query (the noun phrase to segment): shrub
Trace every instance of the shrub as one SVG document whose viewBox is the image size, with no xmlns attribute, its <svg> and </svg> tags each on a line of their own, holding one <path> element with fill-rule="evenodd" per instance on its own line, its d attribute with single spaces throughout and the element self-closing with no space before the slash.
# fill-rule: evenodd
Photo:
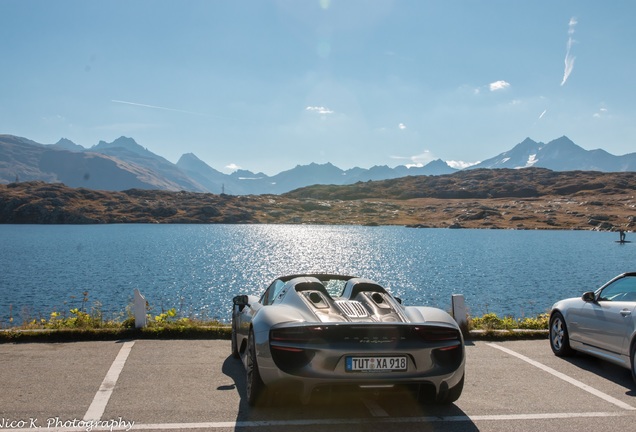
<svg viewBox="0 0 636 432">
<path fill-rule="evenodd" d="M 470 318 L 470 325 L 469 325 L 471 329 L 494 330 L 498 330 L 502 329 L 509 330 L 515 328 L 516 324 L 515 320 L 511 317 L 500 318 L 494 313 L 488 313 L 480 318 Z"/>
<path fill-rule="evenodd" d="M 504 330 L 523 329 L 540 330 L 548 328 L 549 315 L 547 313 L 541 314 L 536 317 L 529 317 L 518 319 L 508 316 L 501 318 L 494 313 L 488 313 L 480 317 L 469 317 L 469 328 L 472 330 L 484 330 L 488 331 L 493 330 Z"/>
<path fill-rule="evenodd" d="M 535 330 L 544 329 L 548 329 L 549 325 L 549 313 L 539 314 L 537 317 L 527 317 L 520 320 L 518 324 L 520 329 L 531 329 Z"/>
</svg>

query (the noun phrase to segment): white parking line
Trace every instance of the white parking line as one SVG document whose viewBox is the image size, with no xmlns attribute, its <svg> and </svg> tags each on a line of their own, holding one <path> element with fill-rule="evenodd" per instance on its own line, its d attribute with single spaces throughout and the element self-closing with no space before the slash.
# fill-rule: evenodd
<svg viewBox="0 0 636 432">
<path fill-rule="evenodd" d="M 316 419 L 294 420 L 266 421 L 209 422 L 205 423 L 179 423 L 157 424 L 135 424 L 134 429 L 168 430 L 173 429 L 208 429 L 254 427 L 291 426 L 334 425 L 360 424 L 369 423 L 373 424 L 412 423 L 424 424 L 429 423 L 460 422 L 491 421 L 511 421 L 574 418 L 617 417 L 629 415 L 627 413 L 615 412 L 589 412 L 587 413 L 558 413 L 536 414 L 493 415 L 473 416 L 444 416 L 381 418 L 335 419 Z"/>
<path fill-rule="evenodd" d="M 487 345 L 500 350 L 520 359 L 575 386 L 623 409 L 628 410 L 636 410 L 636 408 L 615 398 L 579 381 L 553 369 L 514 351 L 494 343 L 488 343 Z"/>
<path fill-rule="evenodd" d="M 431 423 L 454 422 L 499 421 L 536 420 L 572 418 L 611 417 L 625 416 L 627 413 L 615 412 L 591 412 L 589 413 L 561 413 L 539 414 L 499 415 L 469 416 L 443 416 L 384 418 L 332 419 L 316 419 L 294 420 L 268 421 L 209 422 L 199 423 L 135 424 L 134 429 L 147 430 L 145 429 L 160 430 L 183 429 L 209 429 L 255 427 L 290 426 L 339 425 L 370 423 L 374 424 L 381 423 L 417 423 L 422 424 Z"/>
<path fill-rule="evenodd" d="M 409 423 L 428 424 L 433 423 L 456 422 L 499 421 L 516 421 L 562 419 L 585 418 L 596 418 L 619 417 L 631 415 L 625 412 L 588 412 L 586 413 L 561 413 L 529 414 L 463 416 L 436 416 L 422 417 L 374 418 L 318 419 L 259 421 L 199 422 L 187 423 L 169 423 L 143 424 L 135 423 L 133 429 L 128 429 L 124 427 L 93 427 L 92 431 L 100 431 L 109 430 L 114 431 L 127 430 L 163 430 L 212 429 L 233 429 L 247 427 L 257 428 L 262 427 L 271 427 L 343 425 Z M 47 428 L 47 432 L 86 432 L 86 427 L 71 427 L 69 428 Z M 6 432 L 24 432 L 26 428 L 21 429 L 6 429 Z"/>
<path fill-rule="evenodd" d="M 83 419 L 85 421 L 91 421 L 100 420 L 105 410 L 107 404 L 111 396 L 116 383 L 134 343 L 134 341 L 124 343 L 117 356 L 111 366 L 86 413 Z"/>
<path fill-rule="evenodd" d="M 533 420 L 611 417 L 619 417 L 629 415 L 622 412 L 590 412 L 586 413 L 563 413 L 529 414 L 466 416 L 441 416 L 419 417 L 339 419 L 315 419 L 268 421 L 239 421 L 217 422 L 174 423 L 141 424 L 135 423 L 133 430 L 220 429 L 249 427 L 296 426 L 329 425 L 344 425 L 370 423 L 374 424 L 381 423 L 419 423 L 423 424 L 430 423 L 455 422 L 496 421 L 510 421 Z M 86 427 L 53 428 L 47 428 L 47 432 L 86 432 Z M 109 431 L 132 430 L 129 428 L 116 426 L 112 427 L 104 427 L 100 426 L 90 429 L 94 431 Z M 27 430 L 25 427 L 21 429 L 5 429 L 6 432 L 21 432 Z"/>
</svg>

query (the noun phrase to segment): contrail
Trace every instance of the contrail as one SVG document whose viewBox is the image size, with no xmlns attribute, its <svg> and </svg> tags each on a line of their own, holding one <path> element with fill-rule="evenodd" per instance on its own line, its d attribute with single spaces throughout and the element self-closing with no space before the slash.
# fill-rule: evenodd
<svg viewBox="0 0 636 432">
<path fill-rule="evenodd" d="M 572 17 L 569 22 L 568 37 L 566 54 L 564 62 L 565 66 L 564 75 L 561 84 L 562 87 L 565 84 L 573 69 L 574 65 L 575 57 L 571 55 L 570 51 L 572 46 L 574 42 L 573 35 L 575 31 L 574 28 L 577 23 L 576 17 Z"/>
<path fill-rule="evenodd" d="M 230 119 L 230 118 L 219 116 L 200 113 L 190 111 L 171 108 L 152 105 L 133 102 L 128 101 L 116 100 L 112 99 L 111 102 L 130 105 L 148 108 L 163 110 L 184 113 L 189 114 L 206 117 L 213 117 L 221 119 Z"/>
</svg>

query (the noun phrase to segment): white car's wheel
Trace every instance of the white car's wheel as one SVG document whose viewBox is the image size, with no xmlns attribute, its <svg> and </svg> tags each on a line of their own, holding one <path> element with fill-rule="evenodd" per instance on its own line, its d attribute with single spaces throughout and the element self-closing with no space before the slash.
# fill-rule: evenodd
<svg viewBox="0 0 636 432">
<path fill-rule="evenodd" d="M 554 312 L 550 320 L 549 334 L 550 338 L 550 345 L 552 350 L 556 356 L 563 357 L 572 355 L 574 352 L 570 345 L 568 332 L 566 323 L 563 316 L 560 312 Z"/>
<path fill-rule="evenodd" d="M 465 377 L 463 374 L 462 377 L 458 384 L 451 388 L 440 392 L 440 394 L 436 394 L 434 387 L 427 385 L 422 385 L 419 390 L 417 396 L 419 402 L 423 405 L 448 405 L 458 400 L 463 390 Z"/>
<path fill-rule="evenodd" d="M 251 406 L 255 406 L 263 402 L 266 390 L 265 386 L 261 378 L 258 367 L 255 347 L 254 336 L 252 332 L 249 333 L 248 344 L 246 358 L 246 392 L 248 404 Z"/>
<path fill-rule="evenodd" d="M 455 402 L 460 396 L 463 390 L 465 377 L 463 375 L 459 383 L 453 387 L 449 389 L 447 393 L 436 402 L 439 404 L 446 405 Z"/>
<path fill-rule="evenodd" d="M 630 357 L 631 361 L 631 369 L 632 377 L 635 383 L 636 383 L 636 341 L 632 344 Z"/>
<path fill-rule="evenodd" d="M 232 357 L 237 358 L 241 357 L 240 356 L 238 348 L 237 336 L 236 323 L 234 317 L 232 317 L 232 321 L 231 340 L 231 349 Z"/>
</svg>

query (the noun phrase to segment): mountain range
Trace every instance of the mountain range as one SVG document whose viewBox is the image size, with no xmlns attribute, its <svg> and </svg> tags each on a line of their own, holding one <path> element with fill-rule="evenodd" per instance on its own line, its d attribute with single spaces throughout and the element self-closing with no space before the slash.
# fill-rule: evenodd
<svg viewBox="0 0 636 432">
<path fill-rule="evenodd" d="M 601 149 L 592 150 L 588 151 L 577 145 L 568 138 L 564 136 L 546 144 L 527 138 L 508 151 L 474 165 L 468 169 L 487 168 L 491 169 L 502 168 L 517 168 L 538 167 L 545 168 L 555 171 L 586 171 L 617 172 L 636 171 L 636 153 L 631 153 L 621 156 L 615 156 Z"/>
<path fill-rule="evenodd" d="M 240 169 L 230 174 L 225 174 L 212 168 L 192 153 L 183 154 L 176 165 L 141 146 L 131 138 L 121 137 L 109 143 L 102 141 L 89 149 L 63 138 L 54 144 L 41 144 L 28 139 L 11 135 L 0 135 L 0 182 L 5 184 L 20 181 L 40 180 L 51 183 L 63 183 L 68 186 L 99 190 L 118 191 L 132 189 L 155 189 L 159 190 L 222 193 L 237 195 L 280 194 L 299 188 L 315 184 L 344 185 L 361 182 L 392 179 L 409 176 L 433 176 L 453 173 L 458 171 L 440 159 L 420 167 L 397 166 L 393 168 L 381 166 L 343 170 L 330 163 L 300 165 L 272 176 Z M 486 168 L 490 169 L 540 167 L 556 171 L 571 171 L 575 170 L 613 172 L 636 171 L 636 152 L 617 157 L 601 149 L 587 151 L 564 136 L 546 144 L 527 138 L 509 150 L 466 169 Z"/>
</svg>

